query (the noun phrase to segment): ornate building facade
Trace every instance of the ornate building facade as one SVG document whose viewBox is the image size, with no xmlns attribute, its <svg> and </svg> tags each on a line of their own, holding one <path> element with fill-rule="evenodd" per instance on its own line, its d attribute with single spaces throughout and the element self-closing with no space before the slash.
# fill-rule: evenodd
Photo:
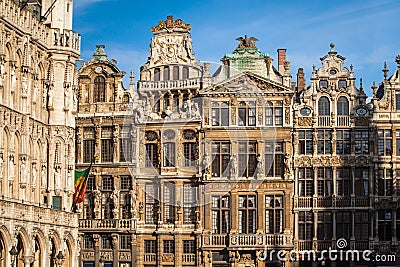
<svg viewBox="0 0 400 267">
<path fill-rule="evenodd" d="M 1 15 L 0 20 L 0 158 L 0 190 L 1 194 L 0 205 L 1 216 L 0 221 L 0 266 L 54 266 L 59 263 L 71 267 L 78 266 L 78 256 L 80 246 L 77 242 L 78 230 L 78 217 L 70 211 L 74 184 L 75 154 L 74 130 L 77 99 L 75 92 L 77 88 L 76 73 L 76 61 L 79 57 L 80 49 L 80 36 L 72 30 L 72 0 L 66 0 L 55 2 L 49 0 L 35 1 L 22 1 L 6 0 L 0 2 Z"/>
<path fill-rule="evenodd" d="M 256 47 L 257 38 L 245 36 L 238 38 L 239 43 L 236 49 L 222 58 L 220 66 L 211 74 L 211 63 L 200 63 L 194 56 L 189 24 L 170 16 L 151 29 L 154 35 L 150 42 L 148 60 L 141 68 L 136 89 L 132 72 L 129 89 L 122 86 L 123 73 L 116 67 L 116 61 L 107 59 L 103 46 L 97 47 L 92 59 L 79 70 L 79 101 L 77 118 L 76 153 L 79 169 L 94 163 L 88 186 L 88 195 L 80 207 L 81 259 L 85 267 L 101 265 L 125 267 L 136 266 L 226 266 L 236 267 L 253 266 L 351 266 L 372 264 L 364 261 L 330 261 L 326 258 L 313 262 L 303 256 L 296 261 L 289 261 L 288 253 L 293 250 L 300 252 L 314 251 L 319 257 L 323 250 L 341 248 L 345 250 L 372 251 L 376 254 L 399 256 L 399 188 L 397 162 L 400 140 L 397 114 L 400 107 L 400 84 L 398 70 L 388 79 L 388 70 L 384 67 L 384 81 L 378 88 L 374 87 L 374 97 L 369 104 L 361 82 L 358 88 L 352 66 L 346 67 L 345 58 L 337 53 L 332 43 L 328 54 L 321 58 L 322 67 L 313 67 L 310 86 L 306 86 L 303 69 L 297 70 L 297 82 L 293 82 L 285 49 L 277 49 L 277 62 L 273 65 L 273 58 Z M 282 261 L 271 251 L 285 251 L 287 261 Z"/>
</svg>

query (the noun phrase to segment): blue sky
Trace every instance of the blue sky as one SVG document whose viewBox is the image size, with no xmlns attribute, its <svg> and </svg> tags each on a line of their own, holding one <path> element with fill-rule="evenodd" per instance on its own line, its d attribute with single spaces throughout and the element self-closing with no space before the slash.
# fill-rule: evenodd
<svg viewBox="0 0 400 267">
<path fill-rule="evenodd" d="M 336 51 L 346 58 L 346 66 L 354 65 L 355 76 L 359 85 L 359 78 L 363 79 L 364 90 L 371 96 L 371 86 L 373 81 L 383 81 L 382 67 L 386 60 L 391 74 L 397 66 L 393 59 L 400 53 L 400 0 L 332 1 L 266 1 L 256 0 L 226 1 L 222 0 L 200 1 L 196 0 L 186 1 L 156 1 L 100 0 L 75 0 L 74 5 L 74 30 L 82 35 L 81 57 L 87 62 L 91 57 L 97 44 L 104 44 L 109 58 L 117 59 L 119 68 L 124 71 L 134 70 L 138 79 L 140 66 L 146 62 L 151 34 L 150 28 L 170 14 L 192 25 L 193 49 L 198 60 L 203 61 L 219 62 L 224 54 L 232 52 L 237 46 L 236 38 L 245 34 L 258 38 L 257 46 L 262 52 L 267 53 L 273 58 L 275 67 L 277 63 L 276 49 L 287 48 L 287 58 L 291 63 L 291 72 L 294 79 L 299 66 L 304 68 L 308 85 L 313 63 L 318 67 L 322 64 L 319 59 L 329 51 L 329 43 L 334 42 Z M 127 73 L 124 85 L 128 87 Z"/>
</svg>

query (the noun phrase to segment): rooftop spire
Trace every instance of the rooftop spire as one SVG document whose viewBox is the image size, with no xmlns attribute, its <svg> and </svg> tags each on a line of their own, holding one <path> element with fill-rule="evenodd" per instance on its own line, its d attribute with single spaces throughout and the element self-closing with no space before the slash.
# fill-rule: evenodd
<svg viewBox="0 0 400 267">
<path fill-rule="evenodd" d="M 384 69 L 383 67 L 382 71 L 384 75 L 384 80 L 387 80 L 388 72 L 389 70 L 387 68 L 387 64 L 388 63 L 384 62 Z"/>
</svg>

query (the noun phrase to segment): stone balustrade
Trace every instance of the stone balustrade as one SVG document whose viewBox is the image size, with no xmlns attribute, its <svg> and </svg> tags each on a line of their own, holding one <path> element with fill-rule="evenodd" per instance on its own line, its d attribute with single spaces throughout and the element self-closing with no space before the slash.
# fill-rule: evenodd
<svg viewBox="0 0 400 267">
<path fill-rule="evenodd" d="M 263 247 L 267 246 L 272 247 L 276 246 L 277 247 L 292 246 L 292 236 L 285 234 L 238 234 L 218 235 L 203 235 L 203 246 L 208 247 L 224 247 L 228 246 L 232 248 L 237 247 L 252 247 L 250 248 L 259 247 Z"/>
<path fill-rule="evenodd" d="M 142 90 L 153 90 L 168 89 L 166 90 L 175 89 L 184 89 L 199 88 L 201 82 L 200 78 L 192 78 L 190 79 L 180 80 L 158 81 L 139 81 L 138 84 L 138 89 Z"/>
<path fill-rule="evenodd" d="M 294 208 L 302 209 L 303 208 L 307 209 L 314 208 L 343 208 L 347 207 L 362 208 L 367 208 L 371 207 L 371 201 L 369 197 L 361 197 L 339 196 L 333 197 L 294 197 Z"/>
<path fill-rule="evenodd" d="M 25 202 L 23 203 L 10 200 L 0 199 L 0 212 L 2 219 L 19 220 L 27 222 L 40 222 L 44 224 L 50 224 L 68 227 L 78 227 L 78 215 L 74 213 L 65 211 L 55 210 L 50 208 L 38 206 L 38 205 Z"/>
<path fill-rule="evenodd" d="M 133 220 L 134 219 L 84 219 L 80 219 L 79 222 L 79 227 L 81 230 L 110 229 L 133 229 L 135 228 L 135 224 Z"/>
</svg>

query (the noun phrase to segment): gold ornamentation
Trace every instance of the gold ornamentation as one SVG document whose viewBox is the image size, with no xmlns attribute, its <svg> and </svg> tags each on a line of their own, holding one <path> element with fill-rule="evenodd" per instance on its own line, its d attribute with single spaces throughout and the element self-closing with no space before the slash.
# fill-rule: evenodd
<svg viewBox="0 0 400 267">
<path fill-rule="evenodd" d="M 310 117 L 301 117 L 298 122 L 299 126 L 312 126 L 312 118 Z"/>
<path fill-rule="evenodd" d="M 159 21 L 158 25 L 151 28 L 151 32 L 156 32 L 160 31 L 164 29 L 172 31 L 171 30 L 174 28 L 179 28 L 187 30 L 189 30 L 191 29 L 191 25 L 190 24 L 186 24 L 180 19 L 174 20 L 173 16 L 167 16 L 167 20 L 163 21 L 164 20 Z"/>
</svg>

